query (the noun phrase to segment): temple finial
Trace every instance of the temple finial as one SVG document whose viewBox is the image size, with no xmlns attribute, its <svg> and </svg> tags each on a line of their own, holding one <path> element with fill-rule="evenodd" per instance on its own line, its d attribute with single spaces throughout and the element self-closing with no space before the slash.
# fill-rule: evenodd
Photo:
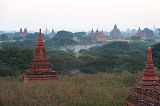
<svg viewBox="0 0 160 106">
<path fill-rule="evenodd" d="M 114 29 L 117 29 L 117 25 L 115 23 Z"/>
<path fill-rule="evenodd" d="M 41 29 L 40 27 L 39 33 L 41 33 Z"/>
<path fill-rule="evenodd" d="M 142 82 L 147 81 L 158 81 L 158 78 L 156 74 L 156 70 L 153 64 L 152 57 L 152 51 L 150 46 L 148 49 L 147 63 L 143 73 L 142 80 Z M 142 84 L 143 86 L 143 83 Z"/>
<path fill-rule="evenodd" d="M 38 41 L 43 41 L 42 34 L 41 33 L 41 29 L 40 27 L 39 34 Z"/>
</svg>

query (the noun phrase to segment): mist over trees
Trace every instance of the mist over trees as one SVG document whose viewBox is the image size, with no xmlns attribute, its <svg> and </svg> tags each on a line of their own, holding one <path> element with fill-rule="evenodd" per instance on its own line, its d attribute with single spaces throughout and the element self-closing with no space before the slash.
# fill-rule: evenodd
<svg viewBox="0 0 160 106">
<path fill-rule="evenodd" d="M 69 74 L 73 72 L 88 74 L 105 73 L 120 73 L 124 71 L 127 71 L 131 73 L 136 73 L 141 71 L 144 69 L 147 57 L 147 50 L 150 45 L 153 49 L 153 59 L 156 67 L 160 69 L 159 62 L 159 44 L 155 39 L 151 39 L 141 40 L 141 38 L 137 36 L 130 37 L 131 40 L 117 41 L 112 40 L 104 43 L 98 42 L 93 41 L 90 37 L 86 36 L 86 32 L 75 32 L 75 33 L 68 31 L 63 30 L 56 32 L 52 38 L 47 35 L 42 34 L 45 44 L 49 61 L 53 64 L 53 70 L 57 71 L 59 75 L 60 74 Z M 24 70 L 28 69 L 28 65 L 31 61 L 33 56 L 33 52 L 39 33 L 31 33 L 24 37 L 13 37 L 17 41 L 8 42 L 8 35 L 2 34 L 0 37 L 4 42 L 1 43 L 2 48 L 0 50 L 0 56 L 1 54 L 0 62 L 0 66 L 1 76 L 8 76 L 17 75 L 17 73 L 23 73 Z M 69 48 L 75 45 L 81 45 L 85 46 L 87 45 L 96 44 L 101 43 L 101 46 L 94 46 L 89 49 L 82 49 L 78 51 L 75 51 L 75 48 Z"/>
<path fill-rule="evenodd" d="M 53 49 L 49 48 L 47 50 L 46 48 L 49 61 L 53 64 L 53 70 L 57 71 L 59 75 L 60 74 L 69 74 L 73 71 L 78 70 L 75 72 L 82 73 L 90 74 L 103 73 L 120 73 L 124 71 L 127 71 L 131 73 L 135 73 L 139 72 L 143 70 L 145 66 L 147 57 L 147 50 L 149 46 L 147 43 L 143 42 L 134 42 L 114 41 L 116 42 L 111 42 L 103 45 L 101 46 L 96 46 L 91 48 L 87 50 L 83 50 L 83 49 L 79 51 L 80 55 L 76 56 L 77 53 L 74 52 L 74 49 L 67 49 L 66 51 L 62 50 Z M 17 73 L 21 73 L 27 69 L 28 69 L 28 65 L 31 61 L 33 57 L 33 48 L 31 49 L 28 48 L 27 45 L 22 48 L 17 46 L 10 47 L 12 46 L 5 46 L 1 49 L 0 50 L 0 69 L 2 76 L 12 75 L 16 75 Z M 159 55 L 159 43 L 158 43 L 154 45 L 153 46 L 153 58 L 156 68 L 160 68 L 159 64 L 157 64 L 159 61 L 160 56 Z M 4 70 L 7 70 L 7 73 L 4 73 Z"/>
</svg>

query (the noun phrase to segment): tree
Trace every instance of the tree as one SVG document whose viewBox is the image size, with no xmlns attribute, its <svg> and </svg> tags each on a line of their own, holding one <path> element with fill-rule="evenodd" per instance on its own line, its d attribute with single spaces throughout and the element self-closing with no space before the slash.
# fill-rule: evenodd
<svg viewBox="0 0 160 106">
<path fill-rule="evenodd" d="M 73 56 L 65 54 L 56 54 L 49 57 L 50 62 L 53 64 L 53 70 L 57 71 L 59 75 L 60 74 L 66 74 L 70 72 L 72 70 L 78 67 L 78 63 L 79 63 L 77 59 Z"/>
<path fill-rule="evenodd" d="M 146 39 L 145 42 L 149 44 L 153 44 L 156 43 L 155 39 L 153 39 L 149 38 L 151 39 Z"/>
<path fill-rule="evenodd" d="M 24 38 L 21 36 L 17 36 L 13 37 L 13 40 L 22 40 Z"/>
<path fill-rule="evenodd" d="M 159 70 L 160 68 L 160 63 L 159 65 L 160 61 L 160 43 L 157 43 L 152 46 L 152 50 L 153 62 L 156 68 L 157 67 Z"/>
<path fill-rule="evenodd" d="M 25 39 L 36 41 L 38 40 L 39 33 L 37 32 L 33 33 L 31 33 L 26 36 L 25 35 Z M 42 36 L 44 40 L 46 40 L 50 38 L 46 36 L 45 36 L 42 32 Z"/>
<path fill-rule="evenodd" d="M 80 44 L 85 44 L 85 45 L 93 43 L 92 39 L 90 37 L 84 36 L 80 38 Z"/>
<path fill-rule="evenodd" d="M 82 55 L 81 55 L 78 57 L 79 61 L 79 68 L 81 71 L 81 72 L 89 74 L 92 74 L 97 73 L 96 70 L 95 65 L 94 67 L 95 60 L 96 62 L 96 57 L 86 54 Z"/>
<path fill-rule="evenodd" d="M 1 35 L 0 36 L 0 41 L 7 41 L 8 39 L 8 35 L 7 34 L 3 34 Z"/>
<path fill-rule="evenodd" d="M 55 36 L 56 37 L 66 39 L 64 38 L 73 39 L 73 33 L 71 32 L 62 30 L 62 31 L 57 32 Z"/>
<path fill-rule="evenodd" d="M 74 37 L 77 37 L 78 39 L 84 36 L 85 35 L 87 34 L 84 32 L 75 32 L 74 35 Z"/>
<path fill-rule="evenodd" d="M 137 41 L 141 40 L 141 37 L 139 36 L 133 35 L 135 36 L 131 36 L 131 38 L 133 41 Z"/>
<path fill-rule="evenodd" d="M 18 47 L 3 47 L 0 51 L 0 62 L 2 63 L 6 63 L 11 69 L 12 70 L 17 70 L 26 71 L 24 70 L 28 69 L 28 65 L 33 57 L 33 49 L 25 49 Z"/>
<path fill-rule="evenodd" d="M 0 77 L 15 76 L 16 76 L 17 72 L 10 69 L 5 69 L 1 70 L 0 68 Z"/>
<path fill-rule="evenodd" d="M 112 72 L 114 68 L 117 64 L 116 59 L 117 61 L 118 57 L 113 55 L 103 55 L 97 58 L 95 63 L 96 69 L 97 71 L 102 72 L 112 73 Z"/>
<path fill-rule="evenodd" d="M 68 38 L 63 38 L 55 37 L 51 39 L 50 39 L 45 42 L 46 46 L 46 47 L 50 48 L 54 48 L 65 47 L 72 45 L 74 45 L 78 43 L 72 39 Z"/>
<path fill-rule="evenodd" d="M 127 58 L 126 58 L 120 62 L 120 66 L 122 70 L 125 70 L 132 73 L 137 73 L 138 71 L 142 71 L 143 68 L 144 70 L 144 61 L 139 60 L 139 59 L 129 57 Z"/>
<path fill-rule="evenodd" d="M 5 46 L 13 46 L 11 47 L 15 46 L 25 48 L 34 48 L 36 43 L 35 41 L 31 40 L 23 40 L 23 41 L 9 42 L 4 42 L 0 45 Z"/>
</svg>

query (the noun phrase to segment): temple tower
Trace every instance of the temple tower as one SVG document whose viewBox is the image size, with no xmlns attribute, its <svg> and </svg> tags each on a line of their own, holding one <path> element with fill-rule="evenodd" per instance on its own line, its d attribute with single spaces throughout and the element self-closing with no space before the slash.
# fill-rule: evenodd
<svg viewBox="0 0 160 106">
<path fill-rule="evenodd" d="M 153 64 L 152 59 L 152 52 L 151 48 L 148 48 L 148 52 L 147 63 L 143 73 L 142 79 L 140 83 L 139 82 L 139 87 L 135 87 L 134 89 L 134 93 L 130 95 L 126 98 L 126 105 L 129 106 L 160 106 L 160 91 L 159 86 L 160 88 L 160 82 L 159 84 L 158 78 L 156 74 L 156 70 Z"/>
<path fill-rule="evenodd" d="M 140 27 L 139 26 L 138 33 L 139 35 L 142 31 Z"/>
<path fill-rule="evenodd" d="M 48 62 L 48 60 L 46 52 L 44 43 L 41 32 L 41 28 L 39 34 L 39 35 L 36 45 L 36 49 L 34 51 L 33 57 L 32 61 L 29 66 L 29 70 L 25 71 L 24 74 L 24 82 L 35 81 L 47 81 L 58 80 L 58 76 L 55 71 L 52 70 L 52 64 Z"/>
<path fill-rule="evenodd" d="M 140 85 L 144 87 L 153 86 L 157 86 L 158 82 L 157 84 L 158 80 L 158 78 L 156 74 L 156 70 L 153 64 L 152 59 L 152 51 L 150 47 L 149 46 L 148 51 L 147 63 L 143 73 L 142 80 L 140 84 Z"/>
<path fill-rule="evenodd" d="M 120 30 L 118 29 L 116 23 L 113 29 L 110 33 L 110 38 L 113 39 L 117 39 L 121 37 L 122 37 L 121 34 Z"/>
<path fill-rule="evenodd" d="M 24 31 L 24 32 L 25 37 L 28 33 L 27 28 L 25 28 Z"/>
</svg>

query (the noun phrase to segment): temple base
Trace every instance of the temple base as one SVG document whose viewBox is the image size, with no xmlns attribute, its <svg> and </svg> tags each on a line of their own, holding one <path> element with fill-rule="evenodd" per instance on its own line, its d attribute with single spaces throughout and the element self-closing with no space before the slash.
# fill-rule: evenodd
<svg viewBox="0 0 160 106">
<path fill-rule="evenodd" d="M 46 82 L 51 81 L 57 81 L 58 80 L 58 76 L 55 71 L 49 72 L 31 72 L 27 70 L 27 71 L 24 72 L 24 82 L 28 82 L 41 81 L 48 81 Z"/>
<path fill-rule="evenodd" d="M 126 106 L 160 106 L 160 101 L 159 94 L 160 96 L 159 89 L 160 88 L 147 88 L 137 87 L 134 89 L 134 93 L 133 94 L 128 96 L 126 99 Z"/>
</svg>

